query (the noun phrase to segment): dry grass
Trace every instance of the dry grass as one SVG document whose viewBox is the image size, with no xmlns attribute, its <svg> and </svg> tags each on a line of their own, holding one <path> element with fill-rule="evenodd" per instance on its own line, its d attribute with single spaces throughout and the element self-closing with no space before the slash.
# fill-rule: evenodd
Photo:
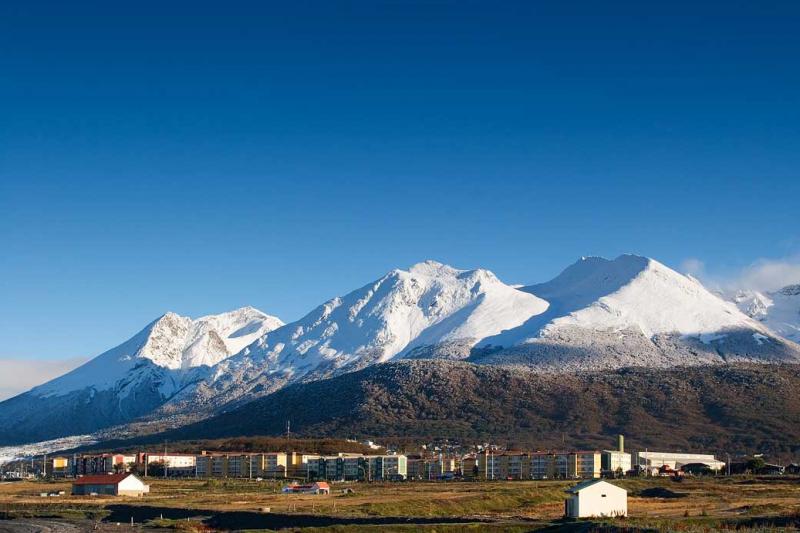
<svg viewBox="0 0 800 533">
<path fill-rule="evenodd" d="M 560 518 L 563 508 L 564 490 L 571 482 L 548 481 L 466 483 L 332 484 L 333 495 L 280 495 L 282 483 L 273 481 L 223 480 L 151 480 L 150 494 L 143 498 L 87 497 L 69 496 L 69 482 L 52 483 L 26 482 L 0 484 L 0 512 L 36 514 L 47 513 L 63 515 L 102 512 L 110 506 L 126 505 L 169 510 L 196 510 L 199 515 L 229 512 L 258 512 L 268 506 L 273 514 L 308 515 L 347 518 L 394 517 L 403 516 L 434 519 L 458 517 L 473 520 L 500 521 L 494 527 L 504 530 L 544 525 Z M 616 482 L 629 491 L 629 519 L 624 523 L 627 528 L 649 528 L 685 531 L 725 529 L 731 527 L 764 529 L 771 524 L 778 528 L 789 517 L 800 517 L 800 479 L 698 478 L 677 483 L 666 479 L 633 479 Z M 42 498 L 39 493 L 66 490 L 67 496 Z M 436 527 L 436 531 L 469 530 L 468 525 Z M 355 490 L 353 494 L 342 494 L 345 485 Z M 403 530 L 399 525 L 390 530 Z"/>
</svg>

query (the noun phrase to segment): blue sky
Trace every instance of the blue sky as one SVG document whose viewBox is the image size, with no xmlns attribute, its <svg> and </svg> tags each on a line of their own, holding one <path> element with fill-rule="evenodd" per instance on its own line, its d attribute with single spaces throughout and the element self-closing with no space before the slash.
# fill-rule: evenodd
<svg viewBox="0 0 800 533">
<path fill-rule="evenodd" d="M 249 304 L 292 321 L 323 301 L 367 283 L 388 270 L 432 258 L 465 268 L 486 267 L 508 282 L 537 282 L 551 277 L 582 255 L 646 254 L 678 268 L 690 257 L 703 262 L 708 276 L 732 277 L 756 261 L 794 261 L 800 248 L 800 68 L 800 3 L 794 2 L 337 2 L 47 3 L 11 1 L 0 9 L 0 358 L 70 358 L 94 355 L 124 340 L 167 309 L 196 317 Z"/>
</svg>

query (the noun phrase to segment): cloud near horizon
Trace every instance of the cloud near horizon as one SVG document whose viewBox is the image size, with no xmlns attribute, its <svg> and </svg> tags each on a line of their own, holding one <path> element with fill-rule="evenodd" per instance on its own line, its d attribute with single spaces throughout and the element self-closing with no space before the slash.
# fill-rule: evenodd
<svg viewBox="0 0 800 533">
<path fill-rule="evenodd" d="M 698 278 L 710 287 L 731 290 L 743 289 L 764 292 L 774 291 L 789 285 L 800 283 L 800 255 L 779 259 L 758 259 L 733 276 L 718 276 L 710 273 L 704 262 L 696 258 L 688 258 L 681 263 L 680 271 Z"/>
<path fill-rule="evenodd" d="M 34 387 L 68 372 L 86 362 L 89 358 L 83 357 L 75 357 L 66 359 L 33 359 L 29 360 L 15 359 L 0 359 L 0 401 L 7 399 L 29 390 Z"/>
</svg>

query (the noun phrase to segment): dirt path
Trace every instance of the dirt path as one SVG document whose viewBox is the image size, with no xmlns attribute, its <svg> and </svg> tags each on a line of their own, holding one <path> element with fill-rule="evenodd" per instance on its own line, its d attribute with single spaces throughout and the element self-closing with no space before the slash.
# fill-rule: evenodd
<svg viewBox="0 0 800 533">
<path fill-rule="evenodd" d="M 41 519 L 18 519 L 16 520 L 0 521 L 0 533 L 81 533 L 87 531 L 85 528 L 71 523 L 53 520 Z"/>
</svg>

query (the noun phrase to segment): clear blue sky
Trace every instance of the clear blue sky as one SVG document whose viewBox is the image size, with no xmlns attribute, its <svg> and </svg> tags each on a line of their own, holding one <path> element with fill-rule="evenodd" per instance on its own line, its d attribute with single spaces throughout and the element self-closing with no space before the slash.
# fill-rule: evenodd
<svg viewBox="0 0 800 533">
<path fill-rule="evenodd" d="M 800 244 L 800 2 L 273 2 L 10 2 L 0 4 L 0 357 L 68 357 L 92 355 L 120 342 L 166 310 L 197 316 L 249 304 L 291 321 L 323 301 L 367 283 L 388 270 L 431 257 L 464 268 L 487 267 L 509 283 L 546 280 L 581 255 L 647 254 L 674 266 L 692 256 L 719 271 L 734 271 L 761 257 L 783 257 L 796 253 Z"/>
</svg>

